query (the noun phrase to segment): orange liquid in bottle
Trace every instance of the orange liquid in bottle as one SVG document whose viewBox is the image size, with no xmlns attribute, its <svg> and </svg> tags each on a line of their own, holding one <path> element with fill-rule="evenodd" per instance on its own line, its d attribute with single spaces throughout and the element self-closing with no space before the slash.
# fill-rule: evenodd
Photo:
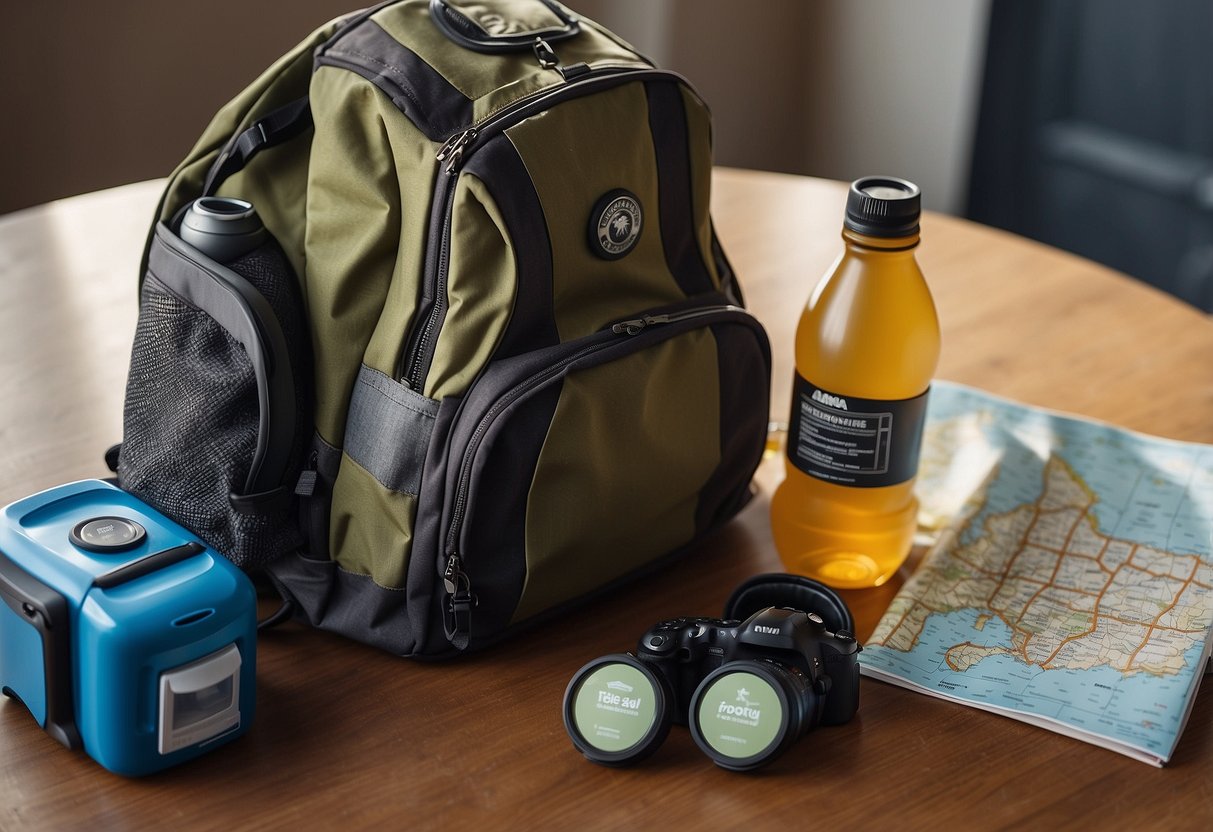
<svg viewBox="0 0 1213 832">
<path fill-rule="evenodd" d="M 938 361 L 941 337 L 934 304 L 913 253 L 917 243 L 918 189 L 896 179 L 857 180 L 851 190 L 877 194 L 869 207 L 879 221 L 881 196 L 890 181 L 913 189 L 912 234 L 907 221 L 885 228 L 852 221 L 850 201 L 843 236 L 846 249 L 813 292 L 800 318 L 795 345 L 797 380 L 785 454 L 786 477 L 771 499 L 771 519 L 775 544 L 787 569 L 839 588 L 878 587 L 896 572 L 911 550 L 918 506 L 913 490 L 927 391 Z M 891 213 L 909 214 L 909 206 L 899 204 Z M 909 198 L 904 194 L 889 194 L 895 201 Z"/>
</svg>

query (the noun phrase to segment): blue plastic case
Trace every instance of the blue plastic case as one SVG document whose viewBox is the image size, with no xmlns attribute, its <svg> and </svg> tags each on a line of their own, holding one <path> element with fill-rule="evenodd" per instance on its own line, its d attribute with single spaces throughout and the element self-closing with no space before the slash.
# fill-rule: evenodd
<svg viewBox="0 0 1213 832">
<path fill-rule="evenodd" d="M 252 722 L 255 701 L 256 597 L 249 578 L 197 537 L 132 496 L 105 482 L 89 480 L 52 488 L 7 506 L 0 517 L 0 685 L 6 694 L 20 699 L 43 728 L 68 748 L 82 748 L 105 768 L 123 775 L 142 775 L 181 763 L 241 736 Z"/>
</svg>

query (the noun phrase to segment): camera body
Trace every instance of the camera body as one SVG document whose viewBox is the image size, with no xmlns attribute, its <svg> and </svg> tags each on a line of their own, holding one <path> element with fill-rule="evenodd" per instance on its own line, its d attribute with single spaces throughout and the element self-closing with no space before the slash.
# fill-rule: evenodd
<svg viewBox="0 0 1213 832">
<path fill-rule="evenodd" d="M 68 748 L 81 748 L 109 771 L 139 776 L 183 762 L 244 734 L 254 715 L 256 644 L 256 594 L 248 577 L 191 533 L 132 496 L 103 481 L 87 480 L 53 488 L 9 505 L 0 514 L 0 684 L 5 694 L 22 702 L 40 726 Z"/>
<path fill-rule="evenodd" d="M 816 725 L 837 725 L 847 723 L 858 709 L 860 645 L 849 631 L 830 632 L 819 614 L 787 608 L 767 607 L 753 614 L 743 622 L 713 618 L 678 618 L 658 623 L 641 637 L 635 655 L 667 681 L 677 704 L 671 719 L 681 725 L 687 721 L 694 692 L 711 672 L 730 662 L 750 660 L 773 662 L 795 669 L 815 695 L 806 730 Z"/>
</svg>

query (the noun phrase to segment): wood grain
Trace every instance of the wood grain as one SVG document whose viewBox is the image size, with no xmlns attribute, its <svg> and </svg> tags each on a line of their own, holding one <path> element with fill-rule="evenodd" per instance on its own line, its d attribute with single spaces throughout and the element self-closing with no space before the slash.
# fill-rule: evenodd
<svg viewBox="0 0 1213 832">
<path fill-rule="evenodd" d="M 782 473 L 776 457 L 759 470 L 759 495 L 736 521 L 679 564 L 487 653 L 440 665 L 406 661 L 293 624 L 261 638 L 257 718 L 249 736 L 189 765 L 138 781 L 119 778 L 54 744 L 16 703 L 0 703 L 0 828 L 401 828 L 714 828 L 874 828 L 1119 827 L 1198 829 L 1213 821 L 1213 702 L 1201 694 L 1172 764 L 1164 770 L 1010 720 L 864 679 L 860 714 L 850 725 L 813 732 L 773 765 L 754 775 L 735 775 L 713 767 L 678 727 L 654 757 L 633 769 L 612 770 L 588 764 L 571 748 L 558 715 L 564 688 L 573 671 L 594 656 L 626 649 L 651 622 L 676 613 L 715 614 L 735 584 L 754 573 L 779 569 L 767 522 L 767 495 Z M 1213 321 L 1169 297 L 1079 258 L 960 220 L 930 214 L 924 220 L 920 261 L 936 298 L 945 336 L 940 375 L 1019 399 L 1170 437 L 1213 443 Z M 0 218 L 0 503 L 78 477 L 104 475 L 100 452 L 120 437 L 122 391 L 134 325 L 137 262 L 158 186 L 146 183 L 59 202 Z M 785 419 L 790 388 L 792 332 L 809 289 L 837 254 L 845 188 L 836 182 L 720 169 L 713 201 L 718 230 L 745 287 L 748 303 L 769 329 L 775 352 L 773 415 Z M 846 596 L 866 637 L 906 573 L 887 587 Z"/>
</svg>

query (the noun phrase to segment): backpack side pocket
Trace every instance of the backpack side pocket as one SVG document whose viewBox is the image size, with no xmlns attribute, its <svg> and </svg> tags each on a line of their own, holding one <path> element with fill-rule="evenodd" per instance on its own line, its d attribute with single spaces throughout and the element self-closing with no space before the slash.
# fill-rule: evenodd
<svg viewBox="0 0 1213 832">
<path fill-rule="evenodd" d="M 142 293 L 124 409 L 124 440 L 117 465 L 120 485 L 203 538 L 239 566 L 251 570 L 302 544 L 293 506 L 295 478 L 303 464 L 310 423 L 307 390 L 311 381 L 307 328 L 298 285 L 280 248 L 272 241 L 224 267 L 180 239 L 166 224 L 157 227 Z"/>
</svg>

